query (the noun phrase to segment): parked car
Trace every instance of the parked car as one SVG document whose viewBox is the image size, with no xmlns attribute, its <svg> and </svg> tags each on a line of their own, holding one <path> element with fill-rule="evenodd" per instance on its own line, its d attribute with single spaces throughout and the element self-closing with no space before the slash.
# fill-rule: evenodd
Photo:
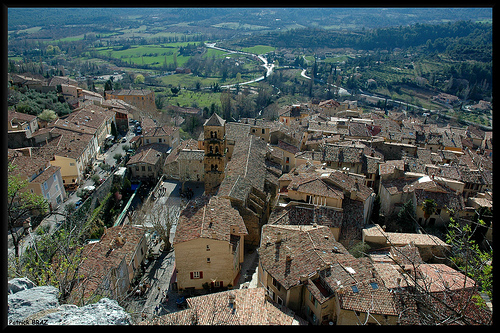
<svg viewBox="0 0 500 333">
<path fill-rule="evenodd" d="M 82 206 L 83 201 L 82 200 L 78 200 L 75 204 L 75 208 L 78 208 L 81 204 Z"/>
<path fill-rule="evenodd" d="M 121 141 L 123 143 L 127 142 L 127 138 L 125 137 L 123 137 Z"/>
</svg>

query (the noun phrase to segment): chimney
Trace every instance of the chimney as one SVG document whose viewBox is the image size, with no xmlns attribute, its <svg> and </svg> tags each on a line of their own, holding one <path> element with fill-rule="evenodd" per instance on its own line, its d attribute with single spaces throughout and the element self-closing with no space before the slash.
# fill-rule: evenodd
<svg viewBox="0 0 500 333">
<path fill-rule="evenodd" d="M 229 309 L 230 307 L 233 311 L 233 314 L 236 309 L 235 295 L 232 293 L 231 292 L 228 296 L 228 303 Z"/>
<path fill-rule="evenodd" d="M 282 239 L 281 237 L 281 233 L 279 231 L 276 236 L 276 243 L 280 243 Z"/>
</svg>

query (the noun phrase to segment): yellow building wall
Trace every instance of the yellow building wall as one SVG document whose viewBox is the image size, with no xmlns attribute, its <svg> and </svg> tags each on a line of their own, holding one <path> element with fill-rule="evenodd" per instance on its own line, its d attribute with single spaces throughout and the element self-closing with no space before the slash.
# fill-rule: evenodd
<svg viewBox="0 0 500 333">
<path fill-rule="evenodd" d="M 349 310 L 340 310 L 337 316 L 337 325 L 360 325 L 364 324 L 387 325 L 398 325 L 398 316 L 386 316 L 378 314 L 370 314 L 368 321 L 366 318 L 367 314 L 362 312 L 356 315 L 355 311 Z"/>
<path fill-rule="evenodd" d="M 239 258 L 235 258 L 232 252 L 231 246 L 228 242 L 205 238 L 198 238 L 190 241 L 174 244 L 176 256 L 177 284 L 178 288 L 188 288 L 203 289 L 202 285 L 207 281 L 209 285 L 213 281 L 222 281 L 224 286 L 232 284 L 239 272 Z M 203 277 L 199 279 L 191 279 L 190 272 L 199 272 L 203 272 Z M 243 246 L 243 237 L 238 245 Z M 210 258 L 210 262 L 207 262 L 207 258 Z M 241 255 L 244 252 L 240 251 Z"/>
<path fill-rule="evenodd" d="M 65 157 L 55 155 L 53 161 L 49 161 L 51 165 L 61 167 L 60 172 L 61 170 L 61 176 L 64 181 L 64 184 L 72 184 L 78 182 L 79 179 L 78 166 L 76 159 Z"/>
</svg>

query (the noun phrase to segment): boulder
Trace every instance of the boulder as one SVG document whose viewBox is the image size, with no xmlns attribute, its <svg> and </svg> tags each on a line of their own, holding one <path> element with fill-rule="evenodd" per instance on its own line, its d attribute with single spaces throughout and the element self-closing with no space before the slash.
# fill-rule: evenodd
<svg viewBox="0 0 500 333">
<path fill-rule="evenodd" d="M 58 296 L 59 291 L 57 288 L 50 286 L 39 286 L 41 287 L 36 287 L 19 291 L 13 294 L 8 294 L 8 316 L 9 324 L 15 325 L 20 324 L 30 316 L 40 311 L 59 307 Z"/>
<path fill-rule="evenodd" d="M 120 306 L 118 305 L 117 301 L 106 298 L 104 298 L 95 303 L 81 307 L 74 307 L 62 306 L 60 311 L 49 313 L 39 319 L 48 325 L 131 325 L 131 320 L 130 315 Z"/>
<path fill-rule="evenodd" d="M 13 294 L 19 291 L 29 289 L 35 287 L 34 283 L 24 276 L 23 278 L 15 278 L 9 281 L 8 282 L 8 294 Z"/>
<path fill-rule="evenodd" d="M 96 303 L 81 307 L 70 304 L 66 304 L 60 305 L 58 301 L 59 290 L 52 286 L 45 286 L 35 287 L 31 281 L 25 278 L 9 280 L 8 288 L 9 292 L 8 299 L 8 325 L 74 325 L 131 325 L 131 320 L 130 315 L 114 300 L 104 298 Z"/>
</svg>

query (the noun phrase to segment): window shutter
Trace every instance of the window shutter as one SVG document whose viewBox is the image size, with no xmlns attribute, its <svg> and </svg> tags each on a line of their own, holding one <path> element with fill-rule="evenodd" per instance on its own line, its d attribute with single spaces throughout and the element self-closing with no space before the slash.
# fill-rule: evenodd
<svg viewBox="0 0 500 333">
<path fill-rule="evenodd" d="M 220 286 L 222 289 L 223 285 L 223 281 L 220 281 Z"/>
<path fill-rule="evenodd" d="M 193 279 L 193 272 L 190 272 L 190 278 Z"/>
<path fill-rule="evenodd" d="M 203 277 L 203 272 L 201 271 L 200 270 L 199 275 L 200 279 L 204 278 Z"/>
</svg>

